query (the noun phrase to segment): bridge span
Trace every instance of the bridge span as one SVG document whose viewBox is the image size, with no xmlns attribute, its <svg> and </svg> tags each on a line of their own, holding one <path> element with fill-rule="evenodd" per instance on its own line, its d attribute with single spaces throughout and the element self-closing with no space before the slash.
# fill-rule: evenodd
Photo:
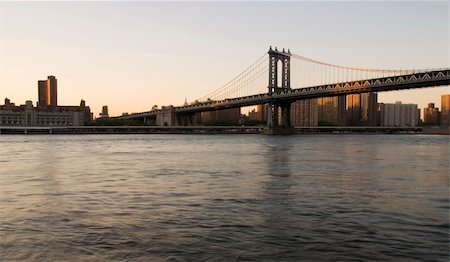
<svg viewBox="0 0 450 262">
<path fill-rule="evenodd" d="M 264 66 L 264 60 L 256 62 L 253 67 L 246 69 L 247 73 L 231 81 L 231 85 L 222 87 L 200 100 L 187 105 L 179 106 L 170 106 L 145 112 L 129 114 L 118 117 L 115 119 L 150 121 L 158 125 L 195 125 L 194 114 L 201 112 L 265 104 L 269 104 L 267 127 L 290 127 L 290 107 L 291 103 L 299 100 L 315 98 L 367 93 L 432 87 L 450 85 L 450 69 L 416 70 L 391 70 L 348 68 L 315 61 L 311 59 L 305 59 L 309 62 L 317 63 L 323 66 L 330 67 L 336 71 L 328 71 L 326 75 L 341 74 L 340 70 L 346 73 L 356 71 L 356 77 L 361 79 L 314 85 L 297 88 L 291 88 L 291 61 L 292 53 L 270 49 L 268 53 L 269 59 L 268 68 Z M 238 96 L 243 93 L 240 89 L 245 89 L 248 83 L 268 73 L 269 84 L 265 87 L 263 82 L 258 86 L 259 90 L 268 88 L 268 92 L 260 92 L 256 94 Z M 311 72 L 303 77 L 314 76 L 314 72 Z M 304 57 L 293 55 L 304 61 Z M 383 77 L 369 77 L 374 75 Z M 210 99 L 218 96 L 219 99 Z"/>
</svg>

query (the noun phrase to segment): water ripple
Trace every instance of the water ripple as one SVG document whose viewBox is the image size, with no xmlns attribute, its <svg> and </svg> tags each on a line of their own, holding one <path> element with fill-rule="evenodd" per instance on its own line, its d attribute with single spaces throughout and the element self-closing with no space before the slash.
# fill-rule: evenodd
<svg viewBox="0 0 450 262">
<path fill-rule="evenodd" d="M 282 261 L 366 261 L 379 260 L 402 261 L 449 261 L 449 185 L 448 137 L 436 136 L 387 135 L 317 135 L 278 137 L 251 135 L 182 136 L 176 135 L 0 136 L 0 261 Z"/>
</svg>

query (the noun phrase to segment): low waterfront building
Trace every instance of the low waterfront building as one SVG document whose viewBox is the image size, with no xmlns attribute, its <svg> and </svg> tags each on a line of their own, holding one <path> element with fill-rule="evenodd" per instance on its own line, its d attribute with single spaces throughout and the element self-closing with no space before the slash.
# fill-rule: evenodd
<svg viewBox="0 0 450 262">
<path fill-rule="evenodd" d="M 92 121 L 92 115 L 89 107 L 86 106 L 84 101 L 82 100 L 79 106 L 57 106 L 55 107 L 51 105 L 34 107 L 32 101 L 26 101 L 25 105 L 15 106 L 15 104 L 11 103 L 9 99 L 5 99 L 5 104 L 0 106 L 0 125 L 3 126 L 82 126 Z"/>
</svg>

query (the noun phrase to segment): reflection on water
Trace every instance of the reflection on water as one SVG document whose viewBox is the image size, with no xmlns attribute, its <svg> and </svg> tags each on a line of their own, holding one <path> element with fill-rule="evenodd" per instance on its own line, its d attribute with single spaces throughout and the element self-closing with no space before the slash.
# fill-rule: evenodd
<svg viewBox="0 0 450 262">
<path fill-rule="evenodd" d="M 181 261 L 213 260 L 217 261 L 246 260 L 421 260 L 448 261 L 449 217 L 449 153 L 448 136 L 391 135 L 301 135 L 282 137 L 251 135 L 130 135 L 110 136 L 0 136 L 0 261 L 106 260 Z"/>
</svg>

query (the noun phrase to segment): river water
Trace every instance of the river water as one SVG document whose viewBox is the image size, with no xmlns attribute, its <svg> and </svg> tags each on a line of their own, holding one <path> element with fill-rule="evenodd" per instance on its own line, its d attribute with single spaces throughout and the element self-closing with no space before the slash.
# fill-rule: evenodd
<svg viewBox="0 0 450 262">
<path fill-rule="evenodd" d="M 395 135 L 304 135 L 282 136 L 240 135 L 46 135 L 13 136 L 2 135 L 0 139 L 0 261 L 7 261 L 260 261 L 334 261 L 338 260 L 353 261 L 385 260 L 396 261 L 449 261 L 449 136 Z"/>
</svg>

